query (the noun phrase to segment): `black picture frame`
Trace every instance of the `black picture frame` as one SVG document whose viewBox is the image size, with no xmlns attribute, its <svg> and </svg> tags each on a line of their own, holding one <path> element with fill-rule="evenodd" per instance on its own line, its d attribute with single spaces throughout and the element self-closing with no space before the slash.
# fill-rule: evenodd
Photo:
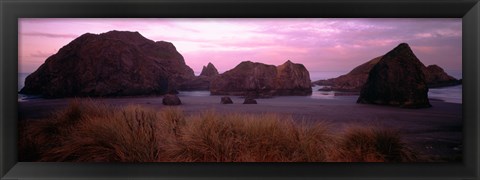
<svg viewBox="0 0 480 180">
<path fill-rule="evenodd" d="M 140 1 L 128 0 L 121 1 L 91 0 L 40 0 L 36 1 L 26 0 L 0 0 L 0 57 L 0 101 L 0 133 L 0 173 L 1 179 L 145 179 L 149 178 L 168 179 L 369 179 L 479 179 L 479 106 L 480 35 L 480 3 L 476 0 L 323 0 L 302 0 L 298 1 L 266 0 L 249 0 L 245 1 L 229 0 L 205 0 L 201 1 L 187 0 Z M 463 52 L 462 56 L 463 70 L 464 157 L 462 163 L 294 163 L 122 163 L 115 164 L 101 163 L 59 163 L 17 162 L 17 93 L 18 49 L 18 18 L 52 18 L 50 17 L 87 18 L 138 18 L 142 17 L 189 18 L 203 17 L 208 18 L 288 18 L 311 17 L 360 18 L 462 18 L 463 26 Z"/>
</svg>

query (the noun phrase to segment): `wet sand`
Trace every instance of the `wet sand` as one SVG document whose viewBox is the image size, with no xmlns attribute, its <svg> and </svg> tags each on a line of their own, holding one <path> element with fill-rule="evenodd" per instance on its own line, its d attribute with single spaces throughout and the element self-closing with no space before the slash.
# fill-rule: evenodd
<svg viewBox="0 0 480 180">
<path fill-rule="evenodd" d="M 416 149 L 421 151 L 425 154 L 436 156 L 450 160 L 460 160 L 462 148 L 462 104 L 449 103 L 431 99 L 431 103 L 433 107 L 424 109 L 407 109 L 375 105 L 357 104 L 356 100 L 359 96 L 341 96 L 330 99 L 295 96 L 276 97 L 267 99 L 257 99 L 258 104 L 243 104 L 243 97 L 230 96 L 235 104 L 220 104 L 220 96 L 188 96 L 180 94 L 179 96 L 183 104 L 179 106 L 187 114 L 194 115 L 205 110 L 213 109 L 219 113 L 226 113 L 237 112 L 258 114 L 269 113 L 275 113 L 292 116 L 294 120 L 307 123 L 319 121 L 328 121 L 340 132 L 343 128 L 353 124 L 358 125 L 374 125 L 397 129 L 403 134 L 406 141 Z M 65 107 L 71 99 L 34 99 L 18 103 L 19 120 L 32 120 L 47 117 L 51 112 Z M 131 104 L 135 104 L 158 109 L 166 107 L 162 103 L 162 97 L 127 97 L 123 98 L 97 98 L 98 101 L 120 106 Z"/>
</svg>

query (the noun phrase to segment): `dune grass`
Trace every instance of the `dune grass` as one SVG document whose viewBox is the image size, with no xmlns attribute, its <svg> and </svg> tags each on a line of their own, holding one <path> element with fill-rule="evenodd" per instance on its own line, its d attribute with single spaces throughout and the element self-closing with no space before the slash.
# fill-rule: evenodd
<svg viewBox="0 0 480 180">
<path fill-rule="evenodd" d="M 19 161 L 116 162 L 403 162 L 418 161 L 417 157 L 401 139 L 400 134 L 396 131 L 375 127 L 356 127 L 348 128 L 343 132 L 332 132 L 333 128 L 327 123 L 305 124 L 294 122 L 291 118 L 272 114 L 255 115 L 245 114 L 224 114 L 209 110 L 193 116 L 186 116 L 179 107 L 156 110 L 134 105 L 119 107 L 110 106 L 90 99 L 77 99 L 70 102 L 68 107 L 53 114 L 47 119 L 26 121 L 21 123 L 19 130 Z"/>
</svg>

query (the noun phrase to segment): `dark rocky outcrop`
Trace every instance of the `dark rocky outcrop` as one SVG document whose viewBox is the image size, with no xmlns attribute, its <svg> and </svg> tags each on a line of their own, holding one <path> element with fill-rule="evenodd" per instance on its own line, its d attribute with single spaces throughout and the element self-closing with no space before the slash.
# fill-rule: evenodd
<svg viewBox="0 0 480 180">
<path fill-rule="evenodd" d="M 233 95 L 259 97 L 263 98 L 280 95 L 309 95 L 312 93 L 309 73 L 305 67 L 301 64 L 296 64 L 288 61 L 278 67 L 271 65 L 247 61 L 244 61 L 231 70 L 217 76 L 212 80 L 210 89 L 211 95 Z"/>
<path fill-rule="evenodd" d="M 186 65 L 183 57 L 170 42 L 159 41 L 155 42 L 144 37 L 137 32 L 112 31 L 101 34 L 84 34 L 63 47 L 55 54 L 51 56 L 33 73 L 26 78 L 25 86 L 19 93 L 42 95 L 46 97 L 99 96 L 125 96 L 136 95 L 163 94 L 176 91 L 181 83 L 194 77 L 193 70 Z"/>
<path fill-rule="evenodd" d="M 209 77 L 218 75 L 219 74 L 216 68 L 213 64 L 209 62 L 207 66 L 203 66 L 202 70 L 200 74 L 200 76 L 205 76 Z"/>
<path fill-rule="evenodd" d="M 181 105 L 182 104 L 181 101 L 177 95 L 173 94 L 168 94 L 164 95 L 164 96 L 162 100 L 162 104 L 164 105 L 173 106 Z"/>
<path fill-rule="evenodd" d="M 233 104 L 233 102 L 230 97 L 224 96 L 226 97 L 221 97 L 221 102 L 219 103 L 224 104 Z"/>
<path fill-rule="evenodd" d="M 461 84 L 461 81 L 449 75 L 440 67 L 436 65 L 430 65 L 422 69 L 425 75 L 425 77 L 428 87 L 431 88 L 441 87 L 458 85 Z"/>
<path fill-rule="evenodd" d="M 311 84 L 310 75 L 307 69 L 301 64 L 297 64 L 293 63 L 289 60 L 283 64 L 276 67 L 277 73 L 275 80 L 276 93 L 272 95 L 296 95 L 300 96 L 311 95 L 312 91 L 311 88 Z"/>
<path fill-rule="evenodd" d="M 425 76 L 422 70 L 424 66 L 414 54 L 407 43 L 402 43 L 382 57 L 379 62 L 375 65 L 369 73 L 367 81 L 362 89 L 359 97 L 356 103 L 364 103 L 396 106 L 408 108 L 418 108 L 431 107 L 428 97 L 428 88 L 426 82 Z"/>
<path fill-rule="evenodd" d="M 254 99 L 250 97 L 249 97 L 245 98 L 245 99 L 243 103 L 244 104 L 257 104 L 257 101 Z"/>
<path fill-rule="evenodd" d="M 205 90 L 209 90 L 210 88 L 210 83 L 214 77 L 218 75 L 218 71 L 212 63 L 208 63 L 208 65 L 203 67 L 202 71 L 200 75 L 189 80 L 185 82 L 181 85 L 179 89 L 182 90 L 186 91 Z"/>
<path fill-rule="evenodd" d="M 210 91 L 212 95 L 238 95 L 238 96 L 250 94 L 257 94 L 273 93 L 275 86 L 274 80 L 276 76 L 276 67 L 272 65 L 268 65 L 260 63 L 246 61 L 242 62 L 234 68 L 230 70 L 223 73 L 212 80 L 211 85 Z"/>
<path fill-rule="evenodd" d="M 355 68 L 347 74 L 334 78 L 324 80 L 320 80 L 312 82 L 313 85 L 319 85 L 326 86 L 320 89 L 320 91 L 331 91 L 354 92 L 359 92 L 368 79 L 368 75 L 370 71 L 379 61 L 383 56 L 380 56 L 369 61 Z M 461 81 L 456 79 L 449 75 L 440 67 L 436 65 L 430 65 L 426 68 L 423 64 L 422 71 L 425 76 L 426 82 L 429 88 L 435 88 L 440 87 L 451 86 L 461 84 Z"/>
<path fill-rule="evenodd" d="M 209 90 L 210 86 L 210 82 L 212 78 L 213 77 L 202 76 L 198 76 L 184 82 L 179 88 L 179 90 L 186 91 L 192 91 L 205 90 Z"/>
<path fill-rule="evenodd" d="M 320 80 L 312 83 L 318 85 L 327 86 L 319 90 L 330 91 L 334 91 L 355 92 L 359 92 L 367 80 L 370 71 L 380 60 L 383 57 L 381 56 L 373 59 L 355 68 L 348 73 L 344 75 L 338 76 L 340 77 L 324 80 Z"/>
</svg>

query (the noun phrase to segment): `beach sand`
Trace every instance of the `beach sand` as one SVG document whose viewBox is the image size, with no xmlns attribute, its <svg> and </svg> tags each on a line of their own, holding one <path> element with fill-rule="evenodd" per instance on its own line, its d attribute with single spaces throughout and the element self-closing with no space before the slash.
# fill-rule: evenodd
<svg viewBox="0 0 480 180">
<path fill-rule="evenodd" d="M 257 99 L 258 104 L 243 104 L 243 97 L 230 96 L 235 104 L 220 104 L 220 96 L 195 96 L 178 94 L 183 104 L 179 106 L 187 115 L 194 115 L 206 110 L 214 110 L 218 113 L 232 113 L 236 112 L 256 114 L 271 113 L 292 116 L 294 120 L 301 122 L 308 123 L 319 121 L 326 121 L 331 123 L 334 128 L 340 132 L 346 127 L 353 125 L 375 125 L 399 130 L 407 142 L 416 150 L 420 151 L 424 154 L 434 156 L 437 160 L 460 161 L 462 148 L 462 104 L 449 103 L 431 99 L 432 108 L 422 109 L 406 109 L 395 107 L 361 104 L 356 103 L 357 96 L 340 96 L 332 98 L 313 98 L 309 96 L 287 96 L 264 99 Z M 46 118 L 49 114 L 66 106 L 71 99 L 34 99 L 18 103 L 19 120 L 32 120 Z M 162 104 L 162 97 L 124 97 L 122 98 L 96 98 L 98 101 L 120 106 L 131 104 L 140 105 L 157 109 L 166 107 Z"/>
</svg>

